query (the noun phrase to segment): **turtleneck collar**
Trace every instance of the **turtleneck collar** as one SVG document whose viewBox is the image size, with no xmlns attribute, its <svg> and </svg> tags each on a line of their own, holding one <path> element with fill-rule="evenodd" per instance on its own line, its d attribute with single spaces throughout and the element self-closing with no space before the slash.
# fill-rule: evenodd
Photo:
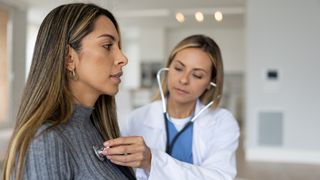
<svg viewBox="0 0 320 180">
<path fill-rule="evenodd" d="M 90 121 L 90 117 L 92 113 L 92 111 L 95 109 L 92 107 L 87 107 L 79 104 L 75 104 L 74 106 L 74 110 L 71 120 L 71 122 L 78 123 Z"/>
</svg>

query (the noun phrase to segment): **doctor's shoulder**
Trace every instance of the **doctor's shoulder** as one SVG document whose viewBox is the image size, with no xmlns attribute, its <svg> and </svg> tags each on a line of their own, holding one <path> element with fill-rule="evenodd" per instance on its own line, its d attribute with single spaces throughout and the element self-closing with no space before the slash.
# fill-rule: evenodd
<svg viewBox="0 0 320 180">
<path fill-rule="evenodd" d="M 212 124 L 220 126 L 234 126 L 234 128 L 238 128 L 238 123 L 234 116 L 233 115 L 229 110 L 222 108 L 218 108 L 209 111 L 206 119 L 208 124 Z"/>
<path fill-rule="evenodd" d="M 161 101 L 155 101 L 153 102 L 152 102 L 137 108 L 132 111 L 128 114 L 127 119 L 128 120 L 130 124 L 138 124 L 143 123 L 146 118 L 152 118 L 155 116 L 161 116 L 162 118 L 162 108 Z"/>
</svg>

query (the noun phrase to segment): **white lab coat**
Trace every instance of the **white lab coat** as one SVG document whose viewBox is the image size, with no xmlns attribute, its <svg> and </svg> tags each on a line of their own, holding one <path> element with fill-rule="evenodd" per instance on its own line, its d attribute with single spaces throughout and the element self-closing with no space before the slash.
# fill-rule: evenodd
<svg viewBox="0 0 320 180">
<path fill-rule="evenodd" d="M 193 143 L 192 147 L 193 157 L 193 164 L 186 163 L 175 159 L 165 153 L 166 139 L 166 133 L 161 100 L 154 102 L 134 110 L 129 116 L 125 123 L 120 127 L 123 136 L 143 136 L 146 144 L 151 150 L 152 156 L 150 173 L 146 173 L 143 169 L 136 169 L 136 173 L 137 179 L 162 180 L 230 180 L 235 178 L 236 174 L 236 165 L 235 152 L 238 146 L 239 134 L 239 128 L 237 122 L 230 112 L 224 109 L 210 110 L 206 110 L 195 120 L 193 130 Z M 196 106 L 196 114 L 205 106 L 198 100 Z"/>
</svg>

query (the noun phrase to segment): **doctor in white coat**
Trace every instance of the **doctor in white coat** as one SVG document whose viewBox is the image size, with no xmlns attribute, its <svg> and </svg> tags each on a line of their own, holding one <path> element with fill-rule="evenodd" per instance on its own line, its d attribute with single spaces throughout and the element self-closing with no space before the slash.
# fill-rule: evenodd
<svg viewBox="0 0 320 180">
<path fill-rule="evenodd" d="M 202 35 L 192 35 L 181 41 L 172 51 L 166 67 L 168 71 L 162 80 L 163 96 L 162 101 L 158 100 L 137 109 L 132 112 L 125 124 L 121 127 L 122 137 L 104 142 L 105 148 L 103 154 L 114 163 L 120 165 L 135 167 L 137 179 L 162 180 L 208 180 L 230 180 L 235 178 L 236 174 L 236 162 L 235 153 L 238 146 L 239 136 L 239 128 L 237 122 L 231 113 L 225 109 L 219 108 L 220 100 L 223 87 L 223 66 L 221 53 L 217 44 L 209 37 Z"/>
</svg>

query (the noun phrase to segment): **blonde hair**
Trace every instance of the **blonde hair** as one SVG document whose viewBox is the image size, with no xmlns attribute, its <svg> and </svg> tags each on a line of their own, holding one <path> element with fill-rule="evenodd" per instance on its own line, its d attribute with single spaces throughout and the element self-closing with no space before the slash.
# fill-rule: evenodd
<svg viewBox="0 0 320 180">
<path fill-rule="evenodd" d="M 13 134 L 11 138 L 4 164 L 3 179 L 7 180 L 13 177 L 17 179 L 22 179 L 28 147 L 33 139 L 38 128 L 46 122 L 50 122 L 51 124 L 47 131 L 54 127 L 66 122 L 71 117 L 73 110 L 73 97 L 68 87 L 68 73 L 65 62 L 68 52 L 68 45 L 77 50 L 77 52 L 81 51 L 81 40 L 88 34 L 93 31 L 94 23 L 98 16 L 105 16 L 111 20 L 115 26 L 118 33 L 120 35 L 118 24 L 111 12 L 93 4 L 76 3 L 70 4 L 62 5 L 52 10 L 44 19 L 40 27 L 37 38 L 30 71 L 17 116 L 17 119 Z M 105 140 L 113 138 L 119 137 L 119 129 L 117 121 L 115 99 L 113 96 L 105 95 L 101 95 L 97 101 L 91 117 L 95 125 L 102 135 Z"/>
<path fill-rule="evenodd" d="M 171 52 L 167 62 L 166 67 L 170 66 L 177 53 L 185 49 L 190 48 L 196 48 L 200 49 L 207 54 L 210 58 L 212 62 L 211 82 L 215 82 L 216 86 L 212 91 L 212 88 L 205 90 L 203 94 L 200 97 L 201 103 L 206 104 L 213 100 L 214 102 L 211 108 L 215 108 L 219 107 L 221 99 L 223 88 L 223 65 L 221 52 L 219 47 L 215 41 L 209 37 L 204 35 L 192 35 L 187 37 L 178 43 Z M 167 79 L 167 75 L 165 75 L 162 81 L 162 86 L 164 94 L 168 94 Z M 160 92 L 157 92 L 155 99 L 160 99 Z"/>
</svg>

